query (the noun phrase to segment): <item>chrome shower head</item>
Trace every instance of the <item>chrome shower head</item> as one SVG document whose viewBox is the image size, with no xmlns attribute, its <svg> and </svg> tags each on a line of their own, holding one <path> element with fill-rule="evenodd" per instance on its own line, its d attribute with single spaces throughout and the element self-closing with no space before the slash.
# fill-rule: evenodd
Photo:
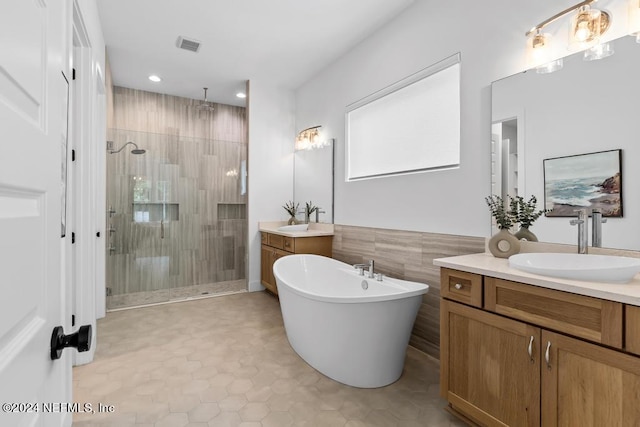
<svg viewBox="0 0 640 427">
<path fill-rule="evenodd" d="M 116 150 L 112 150 L 113 142 L 111 141 L 107 141 L 108 145 L 107 146 L 107 150 L 108 148 L 110 154 L 115 154 L 123 150 L 126 146 L 130 144 L 134 146 L 135 147 L 131 152 L 131 153 L 136 155 L 143 154 L 147 151 L 144 149 L 140 149 L 135 143 L 130 141 L 124 144 L 120 149 Z"/>
<path fill-rule="evenodd" d="M 204 100 L 199 104 L 196 107 L 197 110 L 204 111 L 212 112 L 215 108 L 207 100 L 207 92 L 208 88 L 204 87 L 206 88 L 203 88 L 204 92 Z"/>
</svg>

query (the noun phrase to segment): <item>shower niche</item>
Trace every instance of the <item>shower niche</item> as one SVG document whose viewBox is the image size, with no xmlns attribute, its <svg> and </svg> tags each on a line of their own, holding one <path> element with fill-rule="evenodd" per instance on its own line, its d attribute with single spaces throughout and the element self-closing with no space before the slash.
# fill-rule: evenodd
<svg viewBox="0 0 640 427">
<path fill-rule="evenodd" d="M 247 231 L 246 208 L 246 142 L 232 141 L 109 129 L 107 137 L 117 149 L 130 141 L 137 146 L 134 150 L 145 151 L 138 156 L 129 148 L 107 155 L 107 204 L 110 208 L 107 227 L 109 231 L 106 279 L 108 291 L 107 308 L 113 309 L 242 290 L 246 290 L 245 253 Z"/>
<path fill-rule="evenodd" d="M 133 198 L 132 209 L 134 222 L 158 222 L 177 221 L 179 218 L 179 204 L 176 197 L 172 195 L 172 181 L 163 180 L 159 179 L 155 180 L 151 177 L 143 176 L 134 176 Z"/>
</svg>

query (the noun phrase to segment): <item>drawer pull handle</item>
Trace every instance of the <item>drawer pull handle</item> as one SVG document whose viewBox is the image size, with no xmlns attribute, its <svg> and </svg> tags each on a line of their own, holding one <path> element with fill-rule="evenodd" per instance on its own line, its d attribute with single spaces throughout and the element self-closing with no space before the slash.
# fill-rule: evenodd
<svg viewBox="0 0 640 427">
<path fill-rule="evenodd" d="M 458 283 L 457 283 L 454 285 L 455 289 L 460 290 L 463 288 L 462 284 Z"/>
<path fill-rule="evenodd" d="M 546 360 L 547 367 L 550 371 L 551 367 L 550 360 L 550 352 L 551 342 L 549 341 L 546 348 L 545 355 L 545 362 Z"/>
<path fill-rule="evenodd" d="M 534 362 L 533 353 L 533 346 L 534 338 L 533 334 L 530 338 L 530 341 L 528 347 L 528 354 L 532 363 Z"/>
</svg>

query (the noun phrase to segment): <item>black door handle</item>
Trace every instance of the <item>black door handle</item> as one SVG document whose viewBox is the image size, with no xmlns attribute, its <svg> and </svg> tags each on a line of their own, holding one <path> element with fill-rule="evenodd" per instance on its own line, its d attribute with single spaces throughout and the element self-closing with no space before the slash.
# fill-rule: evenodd
<svg viewBox="0 0 640 427">
<path fill-rule="evenodd" d="M 77 332 L 67 335 L 64 334 L 62 326 L 58 326 L 53 329 L 51 340 L 51 359 L 55 360 L 61 357 L 63 349 L 69 347 L 76 347 L 78 352 L 84 352 L 90 350 L 92 335 L 92 325 L 85 325 L 80 327 Z"/>
</svg>

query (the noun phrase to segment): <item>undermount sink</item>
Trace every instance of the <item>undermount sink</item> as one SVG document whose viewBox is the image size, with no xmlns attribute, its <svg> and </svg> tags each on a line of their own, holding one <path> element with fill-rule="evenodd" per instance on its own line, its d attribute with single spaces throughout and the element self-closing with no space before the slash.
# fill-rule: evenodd
<svg viewBox="0 0 640 427">
<path fill-rule="evenodd" d="M 298 224 L 282 226 L 278 227 L 278 231 L 290 232 L 294 232 L 307 231 L 309 225 L 308 223 L 306 224 Z"/>
<path fill-rule="evenodd" d="M 509 266 L 524 271 L 541 275 L 562 278 L 577 280 L 603 282 L 626 283 L 632 280 L 640 270 L 640 259 L 618 256 L 566 253 L 523 253 L 509 257 Z"/>
</svg>

